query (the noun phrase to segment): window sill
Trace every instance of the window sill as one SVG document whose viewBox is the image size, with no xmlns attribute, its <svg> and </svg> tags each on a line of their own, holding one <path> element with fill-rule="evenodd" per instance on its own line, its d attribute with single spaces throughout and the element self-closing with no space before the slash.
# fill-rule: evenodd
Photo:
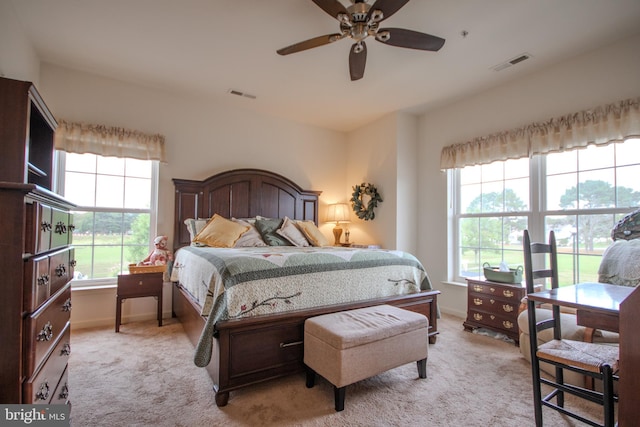
<svg viewBox="0 0 640 427">
<path fill-rule="evenodd" d="M 446 285 L 462 287 L 466 288 L 467 287 L 467 283 L 458 282 L 448 281 L 442 281 L 441 283 Z"/>
</svg>

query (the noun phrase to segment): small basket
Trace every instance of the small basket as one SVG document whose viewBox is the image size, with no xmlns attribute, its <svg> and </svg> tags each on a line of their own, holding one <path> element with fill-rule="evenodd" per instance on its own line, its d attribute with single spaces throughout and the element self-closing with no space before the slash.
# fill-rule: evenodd
<svg viewBox="0 0 640 427">
<path fill-rule="evenodd" d="M 163 272 L 166 270 L 167 265 L 145 265 L 129 264 L 129 273 L 132 274 L 148 273 Z"/>
<path fill-rule="evenodd" d="M 489 263 L 485 262 L 483 265 L 484 271 L 484 275 L 487 280 L 502 283 L 511 283 L 513 284 L 522 282 L 523 272 L 523 267 L 519 265 L 516 269 L 510 268 L 509 272 L 502 271 L 497 267 L 491 267 Z"/>
</svg>

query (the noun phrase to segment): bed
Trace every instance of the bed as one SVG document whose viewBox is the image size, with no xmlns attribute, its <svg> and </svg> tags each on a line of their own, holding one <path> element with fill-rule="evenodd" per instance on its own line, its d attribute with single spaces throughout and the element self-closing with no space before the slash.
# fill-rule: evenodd
<svg viewBox="0 0 640 427">
<path fill-rule="evenodd" d="M 304 246 L 269 246 L 233 248 L 198 247 L 193 244 L 193 231 L 188 227 L 195 219 L 216 217 L 222 221 L 239 218 L 260 226 L 271 220 L 282 220 L 279 232 L 287 225 L 296 224 L 296 228 L 315 227 L 318 223 L 318 198 L 321 192 L 304 190 L 289 179 L 272 172 L 254 169 L 236 169 L 212 176 L 202 181 L 174 179 L 175 192 L 174 267 L 172 277 L 173 313 L 180 321 L 195 347 L 194 362 L 206 369 L 214 383 L 215 401 L 218 406 L 226 406 L 231 391 L 267 380 L 303 371 L 303 328 L 305 319 L 317 315 L 373 305 L 390 304 L 425 314 L 430 320 L 429 341 L 435 343 L 437 333 L 437 291 L 433 290 L 427 274 L 415 256 L 400 251 L 334 247 Z"/>
</svg>

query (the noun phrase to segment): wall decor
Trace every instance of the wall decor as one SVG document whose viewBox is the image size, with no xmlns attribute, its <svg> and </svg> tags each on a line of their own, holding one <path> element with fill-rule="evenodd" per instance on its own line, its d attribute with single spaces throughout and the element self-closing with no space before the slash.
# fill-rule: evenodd
<svg viewBox="0 0 640 427">
<path fill-rule="evenodd" d="M 351 201 L 353 210 L 358 217 L 366 221 L 369 220 L 373 220 L 375 217 L 374 207 L 375 209 L 379 203 L 383 201 L 375 186 L 369 183 L 364 183 L 364 182 L 359 185 L 352 186 L 353 190 Z M 365 206 L 366 198 L 368 201 Z"/>
</svg>

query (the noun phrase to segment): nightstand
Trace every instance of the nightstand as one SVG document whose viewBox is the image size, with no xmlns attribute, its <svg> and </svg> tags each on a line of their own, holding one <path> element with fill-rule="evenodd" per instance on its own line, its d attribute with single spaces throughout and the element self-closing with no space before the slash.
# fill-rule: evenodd
<svg viewBox="0 0 640 427">
<path fill-rule="evenodd" d="M 163 272 L 150 273 L 128 274 L 118 275 L 116 301 L 116 309 L 115 332 L 119 332 L 121 321 L 121 309 L 122 301 L 128 298 L 151 297 L 157 298 L 157 312 L 158 326 L 162 326 L 162 303 L 163 281 Z"/>
<path fill-rule="evenodd" d="M 519 345 L 519 331 L 517 320 L 521 301 L 526 294 L 525 287 L 521 284 L 507 284 L 478 279 L 466 279 L 468 283 L 468 302 L 467 319 L 463 324 L 466 331 L 478 328 L 486 328 L 506 335 L 515 341 L 515 345 Z"/>
</svg>

